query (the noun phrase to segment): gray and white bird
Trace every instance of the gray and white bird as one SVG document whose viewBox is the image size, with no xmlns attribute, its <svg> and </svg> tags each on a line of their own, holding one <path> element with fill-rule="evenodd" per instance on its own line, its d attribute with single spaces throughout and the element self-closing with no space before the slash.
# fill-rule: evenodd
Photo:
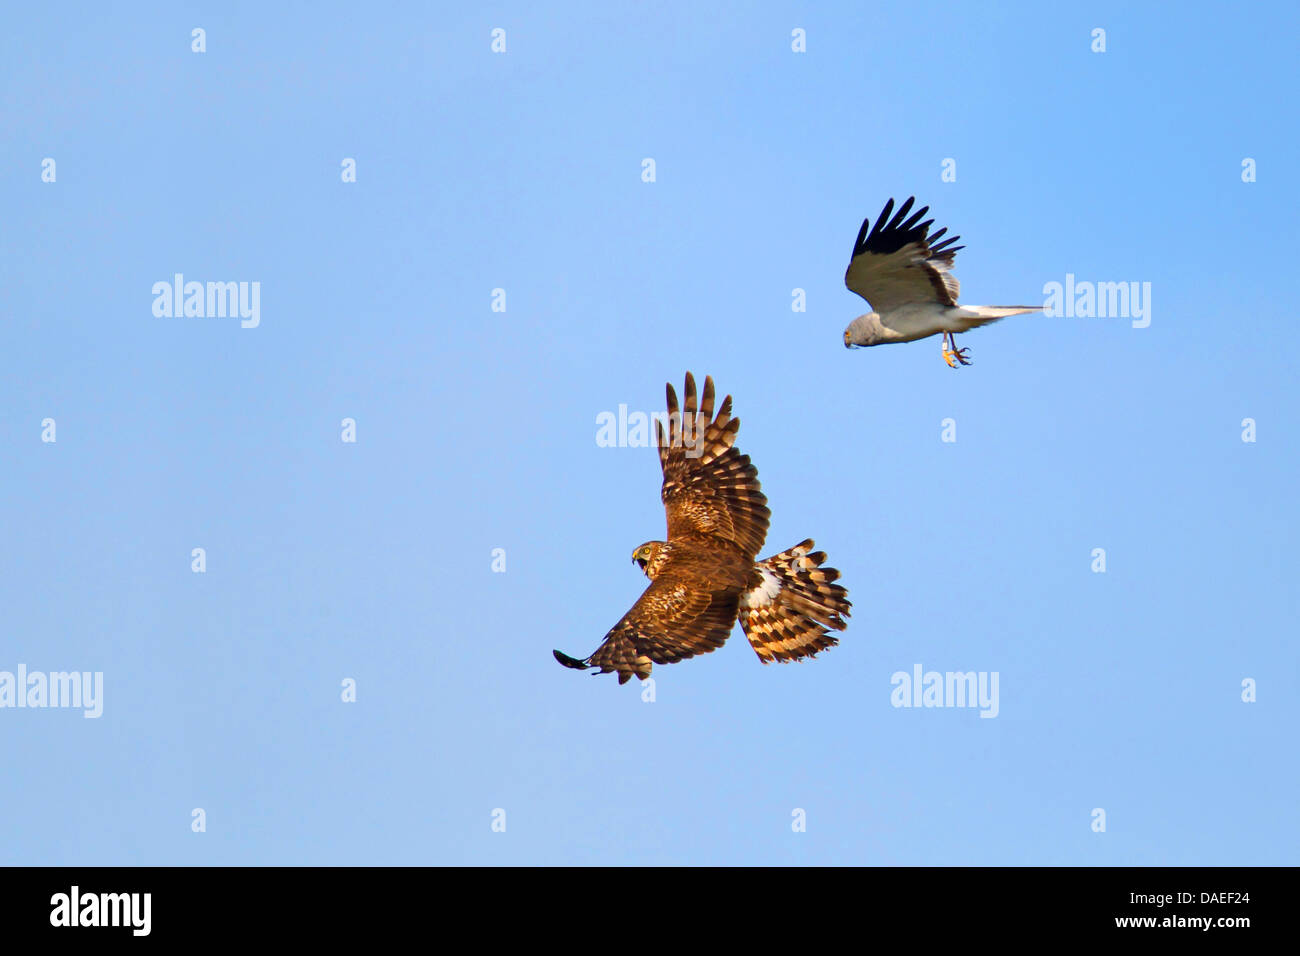
<svg viewBox="0 0 1300 956">
<path fill-rule="evenodd" d="M 915 199 L 911 196 L 890 219 L 895 200 L 889 199 L 870 231 L 870 219 L 865 219 L 859 232 L 845 277 L 846 287 L 866 299 L 874 310 L 854 319 L 844 331 L 845 347 L 861 347 L 911 341 L 943 333 L 942 356 L 950 367 L 973 364 L 967 357 L 968 348 L 957 349 L 954 335 L 1010 316 L 1041 311 L 1043 306 L 959 306 L 957 300 L 961 284 L 950 272 L 956 252 L 965 246 L 953 246 L 959 235 L 938 241 L 947 231 L 946 227 L 929 235 L 933 219 L 921 221 L 930 207 L 923 207 L 909 217 Z"/>
</svg>

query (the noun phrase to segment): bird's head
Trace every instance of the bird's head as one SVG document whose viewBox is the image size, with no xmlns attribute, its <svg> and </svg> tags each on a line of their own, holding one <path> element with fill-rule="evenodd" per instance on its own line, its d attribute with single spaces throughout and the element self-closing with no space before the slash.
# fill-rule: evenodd
<svg viewBox="0 0 1300 956">
<path fill-rule="evenodd" d="M 880 343 L 884 338 L 884 331 L 877 313 L 871 312 L 855 318 L 846 328 L 843 335 L 846 348 L 871 346 Z"/>
<path fill-rule="evenodd" d="M 632 554 L 632 559 L 651 580 L 656 576 L 666 555 L 666 543 L 661 541 L 650 541 L 639 546 Z"/>
</svg>

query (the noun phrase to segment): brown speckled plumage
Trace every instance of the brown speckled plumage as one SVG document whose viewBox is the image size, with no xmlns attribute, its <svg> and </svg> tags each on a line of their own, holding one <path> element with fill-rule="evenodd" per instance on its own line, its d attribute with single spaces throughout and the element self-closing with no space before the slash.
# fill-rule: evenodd
<svg viewBox="0 0 1300 956">
<path fill-rule="evenodd" d="M 682 407 L 671 384 L 667 386 L 668 432 L 656 421 L 663 480 L 662 497 L 667 517 L 668 541 L 645 543 L 633 555 L 652 583 L 591 656 L 581 661 L 555 650 L 555 656 L 564 666 L 617 673 L 620 683 L 649 676 L 652 664 L 676 662 L 721 647 L 738 619 L 762 662 L 800 660 L 838 642 L 825 629 L 844 630 L 851 605 L 834 569 L 821 567 L 825 553 L 811 553 L 811 540 L 756 564 L 768 529 L 770 513 L 751 459 L 733 447 L 740 420 L 731 416 L 731 396 L 727 396 L 714 416 L 714 383 L 706 376 L 702 394 L 697 396 L 695 379 L 687 372 Z"/>
</svg>

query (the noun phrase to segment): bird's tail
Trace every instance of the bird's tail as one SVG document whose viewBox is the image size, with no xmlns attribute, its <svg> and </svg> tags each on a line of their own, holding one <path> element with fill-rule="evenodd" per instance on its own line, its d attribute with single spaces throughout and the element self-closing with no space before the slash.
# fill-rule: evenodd
<svg viewBox="0 0 1300 956">
<path fill-rule="evenodd" d="M 952 315 L 966 327 L 957 331 L 963 331 L 989 324 L 1009 316 L 1039 312 L 1043 310 L 1043 306 L 974 306 L 960 305 L 953 310 Z"/>
<path fill-rule="evenodd" d="M 815 541 L 807 539 L 794 547 L 756 564 L 750 587 L 742 597 L 738 618 L 744 632 L 762 662 L 800 660 L 839 643 L 826 629 L 845 630 L 851 606 L 845 588 L 835 583 L 839 576 L 837 569 L 821 566 L 828 556 L 823 552 L 811 552 Z"/>
</svg>

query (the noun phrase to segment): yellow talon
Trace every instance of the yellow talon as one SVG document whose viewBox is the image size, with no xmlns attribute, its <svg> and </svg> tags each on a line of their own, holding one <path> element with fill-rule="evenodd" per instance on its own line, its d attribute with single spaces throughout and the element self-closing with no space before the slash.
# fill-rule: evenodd
<svg viewBox="0 0 1300 956">
<path fill-rule="evenodd" d="M 968 348 L 952 349 L 952 350 L 945 348 L 943 351 L 943 358 L 950 368 L 957 368 L 959 364 L 965 366 L 973 364 L 972 361 L 967 358 Z"/>
</svg>

